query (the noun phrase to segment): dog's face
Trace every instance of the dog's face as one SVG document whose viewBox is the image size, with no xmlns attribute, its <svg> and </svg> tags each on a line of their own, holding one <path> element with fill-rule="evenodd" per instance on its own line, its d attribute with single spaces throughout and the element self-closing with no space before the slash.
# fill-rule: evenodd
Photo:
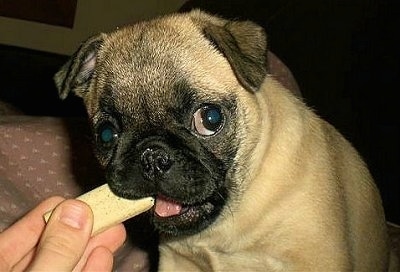
<svg viewBox="0 0 400 272">
<path fill-rule="evenodd" d="M 212 223 L 240 197 L 240 192 L 246 187 L 247 177 L 255 144 L 258 140 L 257 128 L 261 112 L 257 105 L 256 92 L 266 73 L 266 45 L 265 36 L 261 28 L 249 22 L 233 23 L 196 11 L 188 14 L 175 15 L 118 29 L 114 32 L 93 37 L 86 41 L 67 64 L 58 73 L 55 78 L 61 97 L 65 98 L 70 91 L 84 99 L 94 134 L 96 155 L 105 170 L 107 182 L 116 194 L 131 199 L 149 196 L 157 197 L 152 217 L 155 225 L 160 231 L 174 235 L 197 233 L 206 228 Z"/>
</svg>

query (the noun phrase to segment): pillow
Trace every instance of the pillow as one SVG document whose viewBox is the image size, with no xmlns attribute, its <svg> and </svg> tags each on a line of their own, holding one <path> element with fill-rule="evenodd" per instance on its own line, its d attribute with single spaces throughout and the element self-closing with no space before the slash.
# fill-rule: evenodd
<svg viewBox="0 0 400 272">
<path fill-rule="evenodd" d="M 89 188 L 99 181 L 100 175 L 90 148 L 90 143 L 88 135 L 88 129 L 85 125 L 85 121 L 47 117 L 9 116 L 0 118 L 0 192 L 0 207 L 1 217 L 0 228 L 4 228 L 6 224 L 3 218 L 7 218 L 7 224 L 18 218 L 30 208 L 42 200 L 53 195 L 59 195 L 69 198 L 73 197 L 81 193 L 83 189 Z"/>
</svg>

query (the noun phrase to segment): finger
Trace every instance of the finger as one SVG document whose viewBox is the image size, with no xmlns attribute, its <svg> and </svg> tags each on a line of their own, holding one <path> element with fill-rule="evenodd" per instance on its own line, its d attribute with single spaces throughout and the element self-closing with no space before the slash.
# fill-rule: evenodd
<svg viewBox="0 0 400 272">
<path fill-rule="evenodd" d="M 34 247 L 29 253 L 24 256 L 22 260 L 21 260 L 15 265 L 13 267 L 12 271 L 26 271 L 26 269 L 32 261 L 34 259 L 35 253 L 35 249 Z M 0 270 L 0 271 L 4 271 L 2 270 Z"/>
<path fill-rule="evenodd" d="M 32 270 L 63 271 L 71 271 L 79 261 L 83 254 L 91 234 L 93 223 L 93 215 L 89 206 L 83 202 L 78 200 L 71 199 L 63 202 L 55 208 L 49 220 L 38 245 L 35 258 L 31 267 Z"/>
<path fill-rule="evenodd" d="M 98 234 L 90 239 L 86 249 L 83 255 L 78 263 L 75 268 L 76 271 L 81 271 L 87 261 L 89 255 L 90 255 L 94 248 L 102 246 L 109 250 L 113 253 L 122 246 L 126 239 L 126 232 L 125 228 L 122 223 L 114 226 L 107 230 Z M 15 271 L 23 271 L 32 261 L 35 253 L 35 249 L 33 249 L 27 254 L 26 254 L 22 260 L 14 266 Z M 4 271 L 1 268 L 0 271 Z"/>
<path fill-rule="evenodd" d="M 94 249 L 93 249 L 92 253 L 89 256 L 85 265 L 82 270 L 73 270 L 76 271 L 111 271 L 113 267 L 113 254 L 108 248 L 102 247 L 98 247 Z"/>
<path fill-rule="evenodd" d="M 51 197 L 41 203 L 18 221 L 0 234 L 0 268 L 6 267 L 11 268 L 17 263 L 36 246 L 44 229 L 45 225 L 43 218 L 44 213 L 52 209 L 64 199 L 61 197 Z"/>
<path fill-rule="evenodd" d="M 92 249 L 96 247 L 101 246 L 108 248 L 111 252 L 115 252 L 118 248 L 120 248 L 125 241 L 126 239 L 126 232 L 125 228 L 123 224 L 118 224 L 106 230 L 91 238 L 89 242 L 88 249 Z"/>
<path fill-rule="evenodd" d="M 81 259 L 76 267 L 76 271 L 80 271 L 88 261 L 88 257 L 92 254 L 92 252 L 95 248 L 102 247 L 107 248 L 110 252 L 114 253 L 118 248 L 122 246 L 126 238 L 126 232 L 125 228 L 122 223 L 112 227 L 103 232 L 102 232 L 95 236 L 90 239 L 87 247 Z"/>
</svg>

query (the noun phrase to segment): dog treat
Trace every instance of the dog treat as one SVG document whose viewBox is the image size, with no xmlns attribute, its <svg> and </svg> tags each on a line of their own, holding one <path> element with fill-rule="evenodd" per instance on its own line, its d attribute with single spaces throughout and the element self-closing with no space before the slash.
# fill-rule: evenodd
<svg viewBox="0 0 400 272">
<path fill-rule="evenodd" d="M 76 198 L 86 203 L 93 209 L 94 221 L 92 235 L 99 233 L 110 227 L 142 213 L 150 209 L 154 204 L 154 198 L 150 197 L 134 200 L 127 199 L 117 196 L 112 192 L 107 184 L 104 184 Z M 47 223 L 51 215 L 52 211 L 48 211 L 43 217 Z"/>
</svg>

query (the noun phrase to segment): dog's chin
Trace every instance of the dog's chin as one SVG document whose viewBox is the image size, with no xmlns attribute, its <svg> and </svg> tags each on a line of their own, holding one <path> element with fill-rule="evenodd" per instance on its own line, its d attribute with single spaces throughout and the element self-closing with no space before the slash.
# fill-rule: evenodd
<svg viewBox="0 0 400 272">
<path fill-rule="evenodd" d="M 154 208 L 151 210 L 152 214 L 152 220 L 156 228 L 163 234 L 174 236 L 191 235 L 198 233 L 210 226 L 220 214 L 225 204 L 226 198 L 224 193 L 217 192 L 210 197 L 198 203 L 187 205 L 177 202 L 170 198 L 159 194 L 156 198 L 156 202 Z"/>
<path fill-rule="evenodd" d="M 113 183 L 109 183 L 112 191 L 119 196 L 129 199 L 135 199 L 147 196 L 154 196 L 155 200 L 155 206 L 149 211 L 151 220 L 156 229 L 163 235 L 172 236 L 184 236 L 196 234 L 202 231 L 208 227 L 217 219 L 221 212 L 227 201 L 227 190 L 221 188 L 205 198 L 194 203 L 189 199 L 187 203 L 180 201 L 179 202 L 170 196 L 167 196 L 161 193 L 147 194 L 144 195 L 135 193 L 134 191 L 126 190 L 120 187 L 115 187 Z"/>
</svg>

